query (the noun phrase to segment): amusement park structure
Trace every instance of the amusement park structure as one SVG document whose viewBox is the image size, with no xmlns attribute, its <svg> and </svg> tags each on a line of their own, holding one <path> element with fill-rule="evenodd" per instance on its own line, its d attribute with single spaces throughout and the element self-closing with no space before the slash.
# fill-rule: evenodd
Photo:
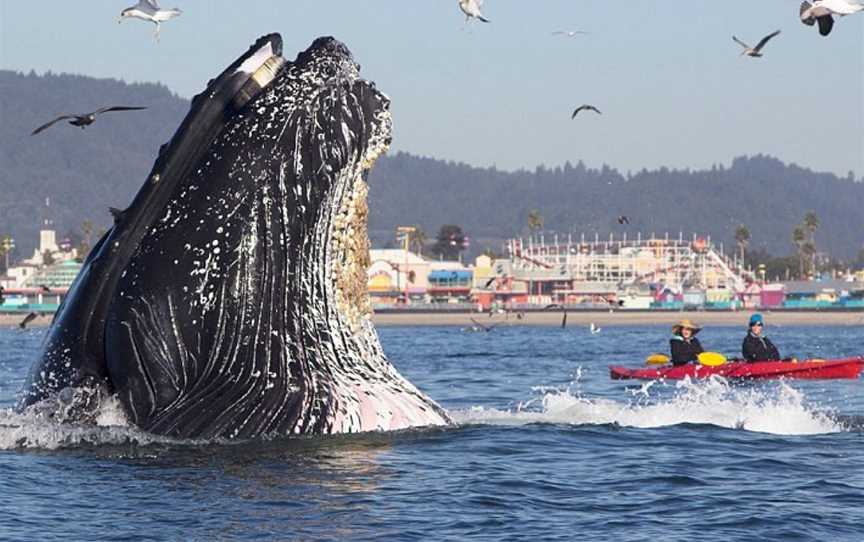
<svg viewBox="0 0 864 542">
<path fill-rule="evenodd" d="M 743 292 L 753 277 L 739 271 L 735 262 L 723 254 L 722 249 L 714 246 L 709 237 L 693 236 L 687 239 L 681 233 L 676 239 L 667 235 L 660 237 L 652 235 L 644 239 L 640 234 L 634 239 L 628 239 L 626 235 L 601 240 L 596 234 L 591 241 L 582 236 L 539 235 L 526 239 L 518 238 L 507 241 L 508 260 L 497 260 L 495 274 L 529 282 L 529 295 L 552 295 L 558 299 L 569 294 L 584 293 L 588 286 L 592 285 L 606 291 L 616 291 L 621 294 L 650 287 L 655 290 L 661 288 L 673 291 L 725 289 L 731 293 Z"/>
</svg>

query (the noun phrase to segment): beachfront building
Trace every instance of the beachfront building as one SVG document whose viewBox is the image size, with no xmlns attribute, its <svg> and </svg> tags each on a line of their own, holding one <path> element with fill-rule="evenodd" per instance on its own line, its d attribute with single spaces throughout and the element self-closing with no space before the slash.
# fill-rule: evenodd
<svg viewBox="0 0 864 542">
<path fill-rule="evenodd" d="M 24 260 L 9 268 L 4 276 L 0 277 L 0 284 L 4 289 L 4 301 L 0 308 L 1 312 L 39 312 L 48 313 L 56 311 L 83 265 L 77 261 L 77 251 L 66 242 L 57 243 L 56 233 L 51 227 L 50 221 L 46 220 L 40 233 L 40 242 L 32 257 Z"/>
<path fill-rule="evenodd" d="M 372 298 L 373 304 L 389 304 L 424 301 L 426 297 L 428 284 L 428 278 L 431 268 L 432 262 L 413 252 L 403 249 L 370 249 L 370 265 L 367 271 L 369 293 Z"/>
<path fill-rule="evenodd" d="M 794 281 L 784 284 L 784 296 L 783 307 L 793 309 L 858 308 L 864 307 L 864 283 L 832 279 L 834 280 L 806 281 Z"/>
<path fill-rule="evenodd" d="M 645 238 L 611 237 L 601 240 L 597 235 L 591 241 L 584 236 L 539 235 L 526 239 L 510 239 L 507 244 L 508 259 L 496 260 L 491 266 L 495 277 L 488 288 L 477 288 L 499 300 L 504 290 L 519 282 L 527 295 L 518 301 L 535 305 L 555 303 L 585 307 L 608 306 L 627 308 L 683 308 L 687 306 L 704 306 L 709 302 L 707 292 L 711 292 L 711 300 L 720 307 L 731 308 L 738 293 L 743 291 L 753 278 L 738 271 L 733 261 L 712 244 L 710 238 L 697 236 L 672 238 L 668 234 L 662 237 L 652 235 Z"/>
</svg>

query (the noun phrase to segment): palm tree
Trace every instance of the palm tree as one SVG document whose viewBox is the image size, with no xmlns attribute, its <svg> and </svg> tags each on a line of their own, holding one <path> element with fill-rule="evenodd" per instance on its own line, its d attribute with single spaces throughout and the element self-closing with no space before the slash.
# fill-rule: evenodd
<svg viewBox="0 0 864 542">
<path fill-rule="evenodd" d="M 799 277 L 804 278 L 804 261 L 803 246 L 807 241 L 807 235 L 804 226 L 797 224 L 793 230 L 792 237 L 793 242 L 795 243 L 799 258 Z"/>
<path fill-rule="evenodd" d="M 814 211 L 808 211 L 805 215 L 803 221 L 803 225 L 808 235 L 808 240 L 811 250 L 809 250 L 811 270 L 815 272 L 816 264 L 816 254 L 817 252 L 815 240 L 815 233 L 820 226 L 820 222 L 818 217 Z"/>
<path fill-rule="evenodd" d="M 803 243 L 801 249 L 803 258 L 808 262 L 808 268 L 807 273 L 808 275 L 815 274 L 816 270 L 815 266 L 816 248 L 815 244 L 811 241 L 808 240 Z"/>
<path fill-rule="evenodd" d="M 94 224 L 89 219 L 83 221 L 81 228 L 82 234 L 82 238 L 78 248 L 78 252 L 77 261 L 83 262 L 88 255 L 92 246 L 92 237 L 94 229 Z"/>
<path fill-rule="evenodd" d="M 740 251 L 741 255 L 741 265 L 744 266 L 745 254 L 745 250 L 749 243 L 750 237 L 750 231 L 745 225 L 740 224 L 735 231 L 735 239 Z"/>
<path fill-rule="evenodd" d="M 803 224 L 810 237 L 810 240 L 813 240 L 813 236 L 820 225 L 820 221 L 818 217 L 814 211 L 808 211 L 804 217 Z"/>
<path fill-rule="evenodd" d="M 528 214 L 528 219 L 527 223 L 529 230 L 532 234 L 538 231 L 543 229 L 544 222 L 539 210 L 530 210 Z"/>
<path fill-rule="evenodd" d="M 8 272 L 9 262 L 9 255 L 15 246 L 14 241 L 9 235 L 3 236 L 0 240 L 0 257 L 3 257 L 5 260 L 5 265 L 4 269 Z"/>
</svg>

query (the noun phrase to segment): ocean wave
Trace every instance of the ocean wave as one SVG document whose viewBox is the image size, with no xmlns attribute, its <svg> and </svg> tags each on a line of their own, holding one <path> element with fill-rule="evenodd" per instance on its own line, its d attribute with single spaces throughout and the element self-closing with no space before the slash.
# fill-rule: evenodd
<svg viewBox="0 0 864 542">
<path fill-rule="evenodd" d="M 539 389 L 540 397 L 511 410 L 477 407 L 451 412 L 454 420 L 461 424 L 517 425 L 541 423 L 576 425 L 612 425 L 637 428 L 658 428 L 685 424 L 706 425 L 779 435 L 812 435 L 836 433 L 851 430 L 834 412 L 809 405 L 803 393 L 782 381 L 772 388 L 743 388 L 732 386 L 721 377 L 698 381 L 684 380 L 676 384 L 676 392 L 672 398 L 654 399 L 651 388 L 656 383 L 650 382 L 631 392 L 633 397 L 626 401 L 586 397 L 572 388 L 561 390 Z"/>
</svg>

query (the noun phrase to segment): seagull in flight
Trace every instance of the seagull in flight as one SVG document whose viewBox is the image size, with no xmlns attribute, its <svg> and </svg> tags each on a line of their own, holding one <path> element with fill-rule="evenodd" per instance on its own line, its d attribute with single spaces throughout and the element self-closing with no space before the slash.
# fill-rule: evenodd
<svg viewBox="0 0 864 542">
<path fill-rule="evenodd" d="M 584 35 L 589 34 L 589 32 L 578 30 L 574 31 L 558 31 L 552 32 L 552 35 L 559 35 L 568 37 L 572 38 L 578 35 Z"/>
<path fill-rule="evenodd" d="M 471 18 L 475 18 L 483 22 L 489 23 L 490 21 L 483 16 L 481 12 L 481 8 L 484 0 L 459 0 L 459 6 L 460 8 L 466 16 L 466 21 L 470 21 Z"/>
<path fill-rule="evenodd" d="M 159 6 L 158 0 L 139 0 L 137 4 L 131 7 L 122 10 L 118 23 L 122 22 L 126 18 L 137 18 L 143 20 L 152 22 L 157 26 L 154 35 L 156 41 L 159 42 L 160 24 L 182 14 L 181 10 L 177 8 L 163 9 Z"/>
<path fill-rule="evenodd" d="M 571 116 L 571 120 L 576 118 L 577 114 L 583 111 L 593 111 L 598 114 L 602 114 L 601 111 L 592 105 L 585 104 L 580 106 L 574 110 Z"/>
<path fill-rule="evenodd" d="M 28 324 L 39 316 L 36 312 L 31 312 L 18 324 L 20 329 L 26 329 Z"/>
<path fill-rule="evenodd" d="M 35 135 L 54 125 L 54 124 L 63 120 L 70 119 L 69 124 L 83 128 L 92 124 L 96 120 L 96 116 L 106 112 L 115 111 L 120 111 L 143 110 L 147 107 L 127 106 L 111 106 L 101 108 L 93 112 L 79 115 L 75 114 L 62 115 L 36 128 L 30 135 Z"/>
<path fill-rule="evenodd" d="M 473 325 L 469 328 L 464 328 L 463 331 L 470 331 L 477 332 L 481 331 L 486 332 L 490 332 L 496 327 L 502 323 L 500 322 L 494 323 L 488 326 L 481 323 L 472 318 L 470 319 Z"/>
<path fill-rule="evenodd" d="M 864 4 L 848 1 L 850 0 L 816 0 L 812 3 L 806 1 L 802 2 L 800 9 L 800 18 L 802 23 L 811 27 L 818 22 L 819 34 L 825 36 L 829 35 L 834 25 L 834 20 L 833 15 L 843 16 L 853 14 L 864 10 Z"/>
<path fill-rule="evenodd" d="M 624 215 L 620 215 L 617 219 L 618 224 L 623 225 L 627 224 L 628 226 L 630 223 L 630 221 L 628 217 Z"/>
<path fill-rule="evenodd" d="M 733 40 L 737 43 L 744 49 L 741 54 L 741 56 L 758 57 L 762 57 L 761 50 L 768 42 L 770 40 L 782 32 L 778 30 L 764 37 L 755 47 L 751 47 L 733 35 Z"/>
</svg>

